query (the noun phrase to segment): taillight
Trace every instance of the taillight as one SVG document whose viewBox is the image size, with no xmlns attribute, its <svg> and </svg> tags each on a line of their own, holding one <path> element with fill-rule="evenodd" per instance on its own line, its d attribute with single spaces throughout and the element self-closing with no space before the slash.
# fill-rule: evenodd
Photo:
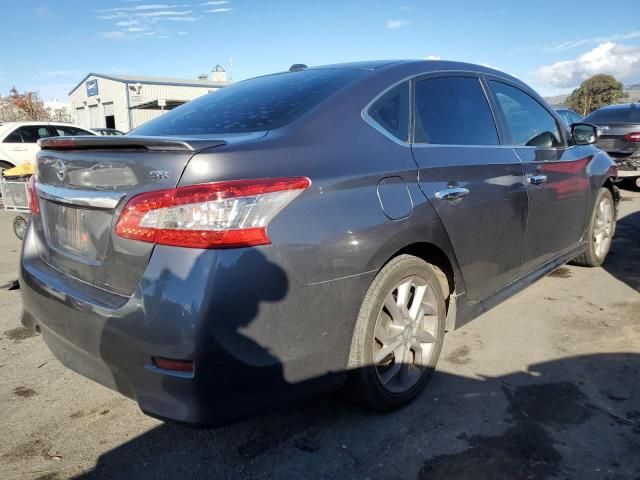
<svg viewBox="0 0 640 480">
<path fill-rule="evenodd" d="M 30 213 L 36 215 L 40 213 L 39 207 L 39 203 L 38 198 L 36 193 L 35 182 L 35 175 L 32 175 L 28 183 L 28 202 Z"/>
<path fill-rule="evenodd" d="M 227 248 L 270 244 L 266 229 L 269 223 L 284 207 L 310 186 L 310 180 L 304 177 L 296 178 L 285 178 L 229 181 L 183 187 L 146 193 L 135 196 L 126 204 L 116 225 L 116 234 L 120 237 L 164 245 L 198 248 Z"/>
<path fill-rule="evenodd" d="M 640 132 L 633 132 L 624 136 L 624 139 L 630 142 L 640 142 Z"/>
</svg>

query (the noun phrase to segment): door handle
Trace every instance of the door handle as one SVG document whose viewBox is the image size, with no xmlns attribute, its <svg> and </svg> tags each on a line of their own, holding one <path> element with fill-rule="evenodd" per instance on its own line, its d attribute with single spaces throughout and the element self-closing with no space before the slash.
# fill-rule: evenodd
<svg viewBox="0 0 640 480">
<path fill-rule="evenodd" d="M 528 177 L 528 183 L 532 184 L 533 185 L 540 185 L 546 182 L 547 180 L 547 176 L 543 174 L 539 174 L 537 175 L 533 175 Z"/>
<path fill-rule="evenodd" d="M 28 149 L 25 147 L 15 147 L 10 150 L 14 151 L 25 151 Z"/>
<path fill-rule="evenodd" d="M 461 198 L 469 194 L 470 193 L 469 189 L 461 187 L 454 187 L 441 190 L 436 192 L 435 197 L 442 200 L 453 200 Z"/>
</svg>

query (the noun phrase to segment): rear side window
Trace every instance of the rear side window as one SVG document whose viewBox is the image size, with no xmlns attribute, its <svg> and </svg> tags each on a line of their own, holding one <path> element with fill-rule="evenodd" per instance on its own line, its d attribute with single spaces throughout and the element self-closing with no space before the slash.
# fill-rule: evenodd
<svg viewBox="0 0 640 480">
<path fill-rule="evenodd" d="M 496 96 L 510 130 L 513 143 L 521 146 L 554 147 L 564 146 L 555 118 L 534 98 L 519 89 L 500 82 L 490 81 L 490 85 Z"/>
<path fill-rule="evenodd" d="M 22 143 L 22 139 L 20 135 L 19 129 L 15 129 L 15 130 L 8 135 L 7 135 L 3 141 L 3 143 Z"/>
<path fill-rule="evenodd" d="M 369 116 L 379 125 L 397 139 L 407 142 L 408 138 L 409 110 L 410 105 L 409 100 L 409 84 L 406 82 L 397 86 L 385 94 L 372 105 L 368 112 Z"/>
<path fill-rule="evenodd" d="M 36 143 L 38 139 L 43 138 L 51 137 L 52 135 L 48 127 L 43 125 L 44 126 L 26 126 L 20 127 L 20 133 L 22 137 L 24 143 Z"/>
<path fill-rule="evenodd" d="M 456 145 L 495 145 L 500 144 L 494 120 L 487 100 L 478 78 L 472 77 L 443 77 L 417 81 L 415 87 L 415 143 L 422 143 Z"/>
<path fill-rule="evenodd" d="M 197 135 L 252 132 L 269 130 L 280 127 L 292 121 L 318 104 L 330 95 L 357 78 L 366 75 L 364 71 L 352 69 L 312 69 L 266 76 L 247 80 L 205 95 L 174 109 L 134 130 L 134 135 Z"/>
</svg>

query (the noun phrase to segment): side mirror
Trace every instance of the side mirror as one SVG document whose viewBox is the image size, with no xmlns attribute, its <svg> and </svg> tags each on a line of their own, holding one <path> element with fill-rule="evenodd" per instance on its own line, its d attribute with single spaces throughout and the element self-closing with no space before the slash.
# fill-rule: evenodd
<svg viewBox="0 0 640 480">
<path fill-rule="evenodd" d="M 585 145 L 592 144 L 596 143 L 598 135 L 597 134 L 597 129 L 594 125 L 583 123 L 573 123 L 571 127 L 572 138 L 577 145 Z"/>
</svg>

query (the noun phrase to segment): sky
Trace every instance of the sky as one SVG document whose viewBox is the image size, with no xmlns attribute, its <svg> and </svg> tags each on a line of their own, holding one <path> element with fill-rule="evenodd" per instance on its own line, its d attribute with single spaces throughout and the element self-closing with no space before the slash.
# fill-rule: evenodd
<svg viewBox="0 0 640 480">
<path fill-rule="evenodd" d="M 4 47 L 0 59 L 0 94 L 7 95 L 13 85 L 21 91 L 38 91 L 44 100 L 67 100 L 68 92 L 90 72 L 185 78 L 195 78 L 221 64 L 235 81 L 287 69 L 295 62 L 311 66 L 370 59 L 436 59 L 457 60 L 486 65 L 510 73 L 532 85 L 542 96 L 569 92 L 590 76 L 597 73 L 610 73 L 626 84 L 640 82 L 640 0 L 616 0 L 614 13 L 602 12 L 609 5 L 598 0 L 529 2 L 488 0 L 478 1 L 383 0 L 361 1 L 212 0 L 122 0 L 102 1 L 56 0 L 4 0 L 2 10 Z"/>
</svg>

